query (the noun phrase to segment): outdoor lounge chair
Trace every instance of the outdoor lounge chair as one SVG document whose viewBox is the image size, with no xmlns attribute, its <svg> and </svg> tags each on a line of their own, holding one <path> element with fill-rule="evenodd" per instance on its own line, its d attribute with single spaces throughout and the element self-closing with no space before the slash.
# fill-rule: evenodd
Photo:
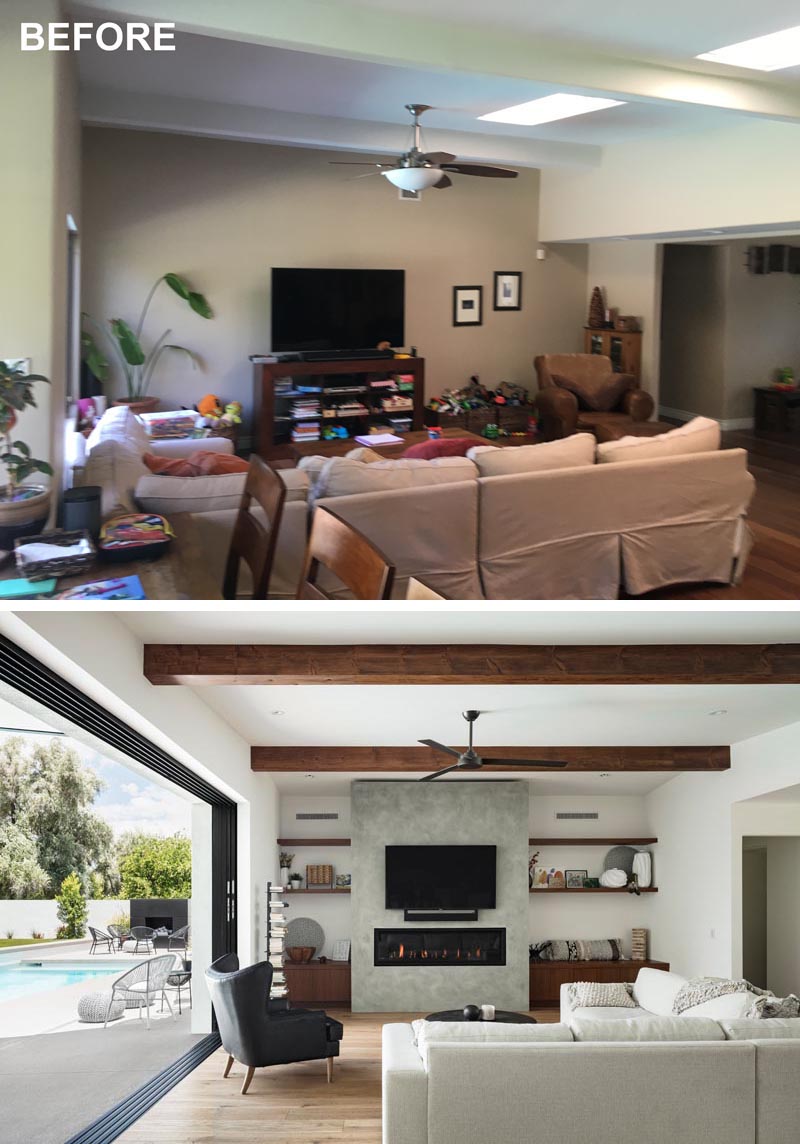
<svg viewBox="0 0 800 1144">
<path fill-rule="evenodd" d="M 240 970 L 237 954 L 227 954 L 215 961 L 205 972 L 207 982 L 223 1045 L 228 1057 L 223 1076 L 227 1077 L 235 1059 L 247 1068 L 241 1092 L 246 1094 L 256 1068 L 272 1065 L 320 1059 L 326 1059 L 328 1082 L 333 1078 L 333 1057 L 338 1055 L 343 1025 L 321 1011 L 275 1009 L 269 1000 L 273 968 L 267 961 Z"/>
<path fill-rule="evenodd" d="M 191 934 L 191 927 L 187 925 L 176 930 L 168 936 L 167 951 L 178 951 L 185 952 L 189 949 Z"/>
<path fill-rule="evenodd" d="M 109 933 L 115 938 L 118 950 L 122 950 L 123 941 L 127 939 L 129 935 L 129 927 L 111 924 L 107 927 Z"/>
<path fill-rule="evenodd" d="M 88 926 L 92 941 L 89 953 L 94 954 L 100 946 L 106 946 L 102 952 L 113 953 L 115 948 L 115 937 L 109 932 L 97 927 Z"/>
<path fill-rule="evenodd" d="M 133 949 L 129 951 L 137 955 L 144 950 L 145 953 L 149 954 L 153 952 L 155 948 L 154 941 L 155 931 L 152 927 L 146 926 L 135 926 L 131 928 L 130 933 L 125 945 L 129 945 L 133 942 Z"/>
<path fill-rule="evenodd" d="M 144 1007 L 148 1030 L 150 1027 L 150 1015 L 149 1006 L 160 997 L 162 1001 L 162 1011 L 164 1000 L 174 1020 L 175 1015 L 166 992 L 167 979 L 175 967 L 176 958 L 174 954 L 166 954 L 148 960 L 127 971 L 114 981 L 104 1024 L 105 1029 L 115 1000 L 121 999 L 127 1002 L 134 1000 L 138 1001 L 138 1016 L 140 1020 Z"/>
</svg>

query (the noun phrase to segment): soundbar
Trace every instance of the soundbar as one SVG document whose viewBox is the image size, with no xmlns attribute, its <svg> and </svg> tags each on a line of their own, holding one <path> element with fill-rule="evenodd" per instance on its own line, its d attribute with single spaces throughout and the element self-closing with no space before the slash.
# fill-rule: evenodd
<svg viewBox="0 0 800 1144">
<path fill-rule="evenodd" d="M 356 349 L 352 350 L 335 350 L 301 351 L 300 356 L 303 361 L 310 362 L 361 360 L 381 359 L 386 358 L 390 359 L 394 357 L 393 351 L 389 350 L 365 349 Z"/>
<path fill-rule="evenodd" d="M 478 909 L 462 911 L 436 910 L 423 910 L 405 909 L 404 914 L 404 921 L 478 921 Z"/>
</svg>

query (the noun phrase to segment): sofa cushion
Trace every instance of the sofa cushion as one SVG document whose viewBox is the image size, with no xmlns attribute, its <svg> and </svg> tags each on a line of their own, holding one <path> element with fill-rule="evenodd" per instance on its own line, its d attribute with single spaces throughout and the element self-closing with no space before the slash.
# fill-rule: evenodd
<svg viewBox="0 0 800 1144">
<path fill-rule="evenodd" d="M 673 1003 L 679 991 L 686 983 L 687 979 L 676 973 L 650 968 L 641 968 L 633 985 L 633 996 L 637 1004 L 651 1013 L 670 1017 L 673 1013 Z"/>
<path fill-rule="evenodd" d="M 409 447 L 403 454 L 403 459 L 419 459 L 428 460 L 440 457 L 453 456 L 466 456 L 475 445 L 474 438 L 457 438 L 430 439 Z"/>
<path fill-rule="evenodd" d="M 381 462 L 387 460 L 386 456 L 376 449 L 365 446 L 358 446 L 345 454 L 346 459 L 368 463 Z M 322 457 L 323 461 L 329 459 Z"/>
<path fill-rule="evenodd" d="M 521 1023 L 517 1024 L 478 1021 L 432 1022 L 421 1020 L 413 1022 L 419 1054 L 427 1065 L 428 1047 L 433 1044 L 467 1043 L 476 1044 L 492 1044 L 558 1042 L 573 1042 L 573 1034 L 568 1026 L 560 1023 L 536 1024 Z"/>
<path fill-rule="evenodd" d="M 616 982 L 577 981 L 568 985 L 568 992 L 573 1008 L 593 1007 L 636 1008 L 636 1004 L 631 995 L 631 987 L 625 982 Z"/>
<path fill-rule="evenodd" d="M 632 1020 L 652 1016 L 648 1011 L 637 1006 L 632 1008 L 628 1006 L 620 1007 L 611 1006 L 591 1007 L 578 1006 L 569 1009 L 569 1023 L 572 1024 L 574 1020 L 603 1021 Z"/>
<path fill-rule="evenodd" d="M 738 1018 L 745 1017 L 751 1007 L 758 998 L 757 994 L 748 991 L 726 994 L 684 1009 L 681 1015 L 688 1017 L 708 1017 L 718 1020 L 725 1018 Z"/>
<path fill-rule="evenodd" d="M 246 480 L 246 473 L 237 473 L 219 476 L 181 477 L 162 476 L 149 473 L 139 479 L 135 488 L 135 500 L 143 510 L 169 516 L 174 513 L 185 512 L 203 513 L 239 507 Z"/>
<path fill-rule="evenodd" d="M 569 1022 L 575 1041 L 704 1041 L 725 1040 L 725 1033 L 717 1022 L 709 1018 L 695 1018 L 649 1015 L 633 1018 L 607 1020 L 603 1019 L 581 1019 L 573 1014 Z"/>
<path fill-rule="evenodd" d="M 314 499 L 354 495 L 365 493 L 381 493 L 395 490 L 475 480 L 477 476 L 476 466 L 465 458 L 456 457 L 431 460 L 390 460 L 368 464 L 339 457 L 327 459 L 312 489 Z"/>
<path fill-rule="evenodd" d="M 722 1018 L 718 1022 L 728 1040 L 779 1039 L 800 1039 L 800 1020 L 788 1018 L 769 1018 L 765 1019 L 749 1018 Z"/>
<path fill-rule="evenodd" d="M 719 422 L 705 417 L 695 417 L 684 425 L 653 437 L 626 436 L 614 441 L 605 442 L 597 446 L 597 463 L 607 463 L 654 459 L 663 457 L 715 451 L 720 448 L 721 432 Z"/>
<path fill-rule="evenodd" d="M 609 412 L 617 406 L 624 393 L 637 385 L 634 375 L 610 372 L 581 377 L 575 376 L 570 377 L 556 373 L 552 374 L 552 379 L 558 387 L 573 393 L 578 399 L 580 409 L 599 412 Z"/>
<path fill-rule="evenodd" d="M 594 463 L 595 445 L 594 438 L 589 434 L 579 433 L 560 440 L 518 447 L 473 446 L 466 456 L 477 465 L 480 477 L 488 477 L 586 466 Z"/>
<path fill-rule="evenodd" d="M 128 406 L 112 406 L 105 412 L 87 440 L 87 447 L 90 452 L 100 443 L 109 440 L 125 442 L 137 447 L 140 456 L 150 448 L 150 439 L 144 426 Z"/>
</svg>

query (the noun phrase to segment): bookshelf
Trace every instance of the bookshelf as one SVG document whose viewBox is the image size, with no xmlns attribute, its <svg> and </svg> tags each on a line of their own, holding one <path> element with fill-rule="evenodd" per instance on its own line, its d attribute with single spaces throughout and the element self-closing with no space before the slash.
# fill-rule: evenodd
<svg viewBox="0 0 800 1144">
<path fill-rule="evenodd" d="M 266 953 L 267 959 L 274 968 L 270 990 L 270 1001 L 288 1001 L 289 992 L 284 970 L 286 919 L 284 911 L 289 906 L 283 899 L 284 891 L 283 886 L 267 881 L 267 905 L 266 930 L 267 946 Z"/>
</svg>

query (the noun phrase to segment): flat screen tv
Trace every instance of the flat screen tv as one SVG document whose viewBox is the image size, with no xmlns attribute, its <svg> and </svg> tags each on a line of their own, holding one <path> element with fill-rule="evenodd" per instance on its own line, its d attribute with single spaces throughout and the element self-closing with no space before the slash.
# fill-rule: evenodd
<svg viewBox="0 0 800 1144">
<path fill-rule="evenodd" d="M 385 848 L 386 887 L 386 909 L 492 909 L 496 903 L 496 847 L 492 845 L 390 845 Z"/>
<path fill-rule="evenodd" d="M 272 268 L 271 308 L 272 318 L 271 345 L 274 352 L 301 351 L 341 351 L 375 349 L 383 340 L 393 347 L 402 347 L 405 342 L 404 319 L 404 270 Z"/>
</svg>

